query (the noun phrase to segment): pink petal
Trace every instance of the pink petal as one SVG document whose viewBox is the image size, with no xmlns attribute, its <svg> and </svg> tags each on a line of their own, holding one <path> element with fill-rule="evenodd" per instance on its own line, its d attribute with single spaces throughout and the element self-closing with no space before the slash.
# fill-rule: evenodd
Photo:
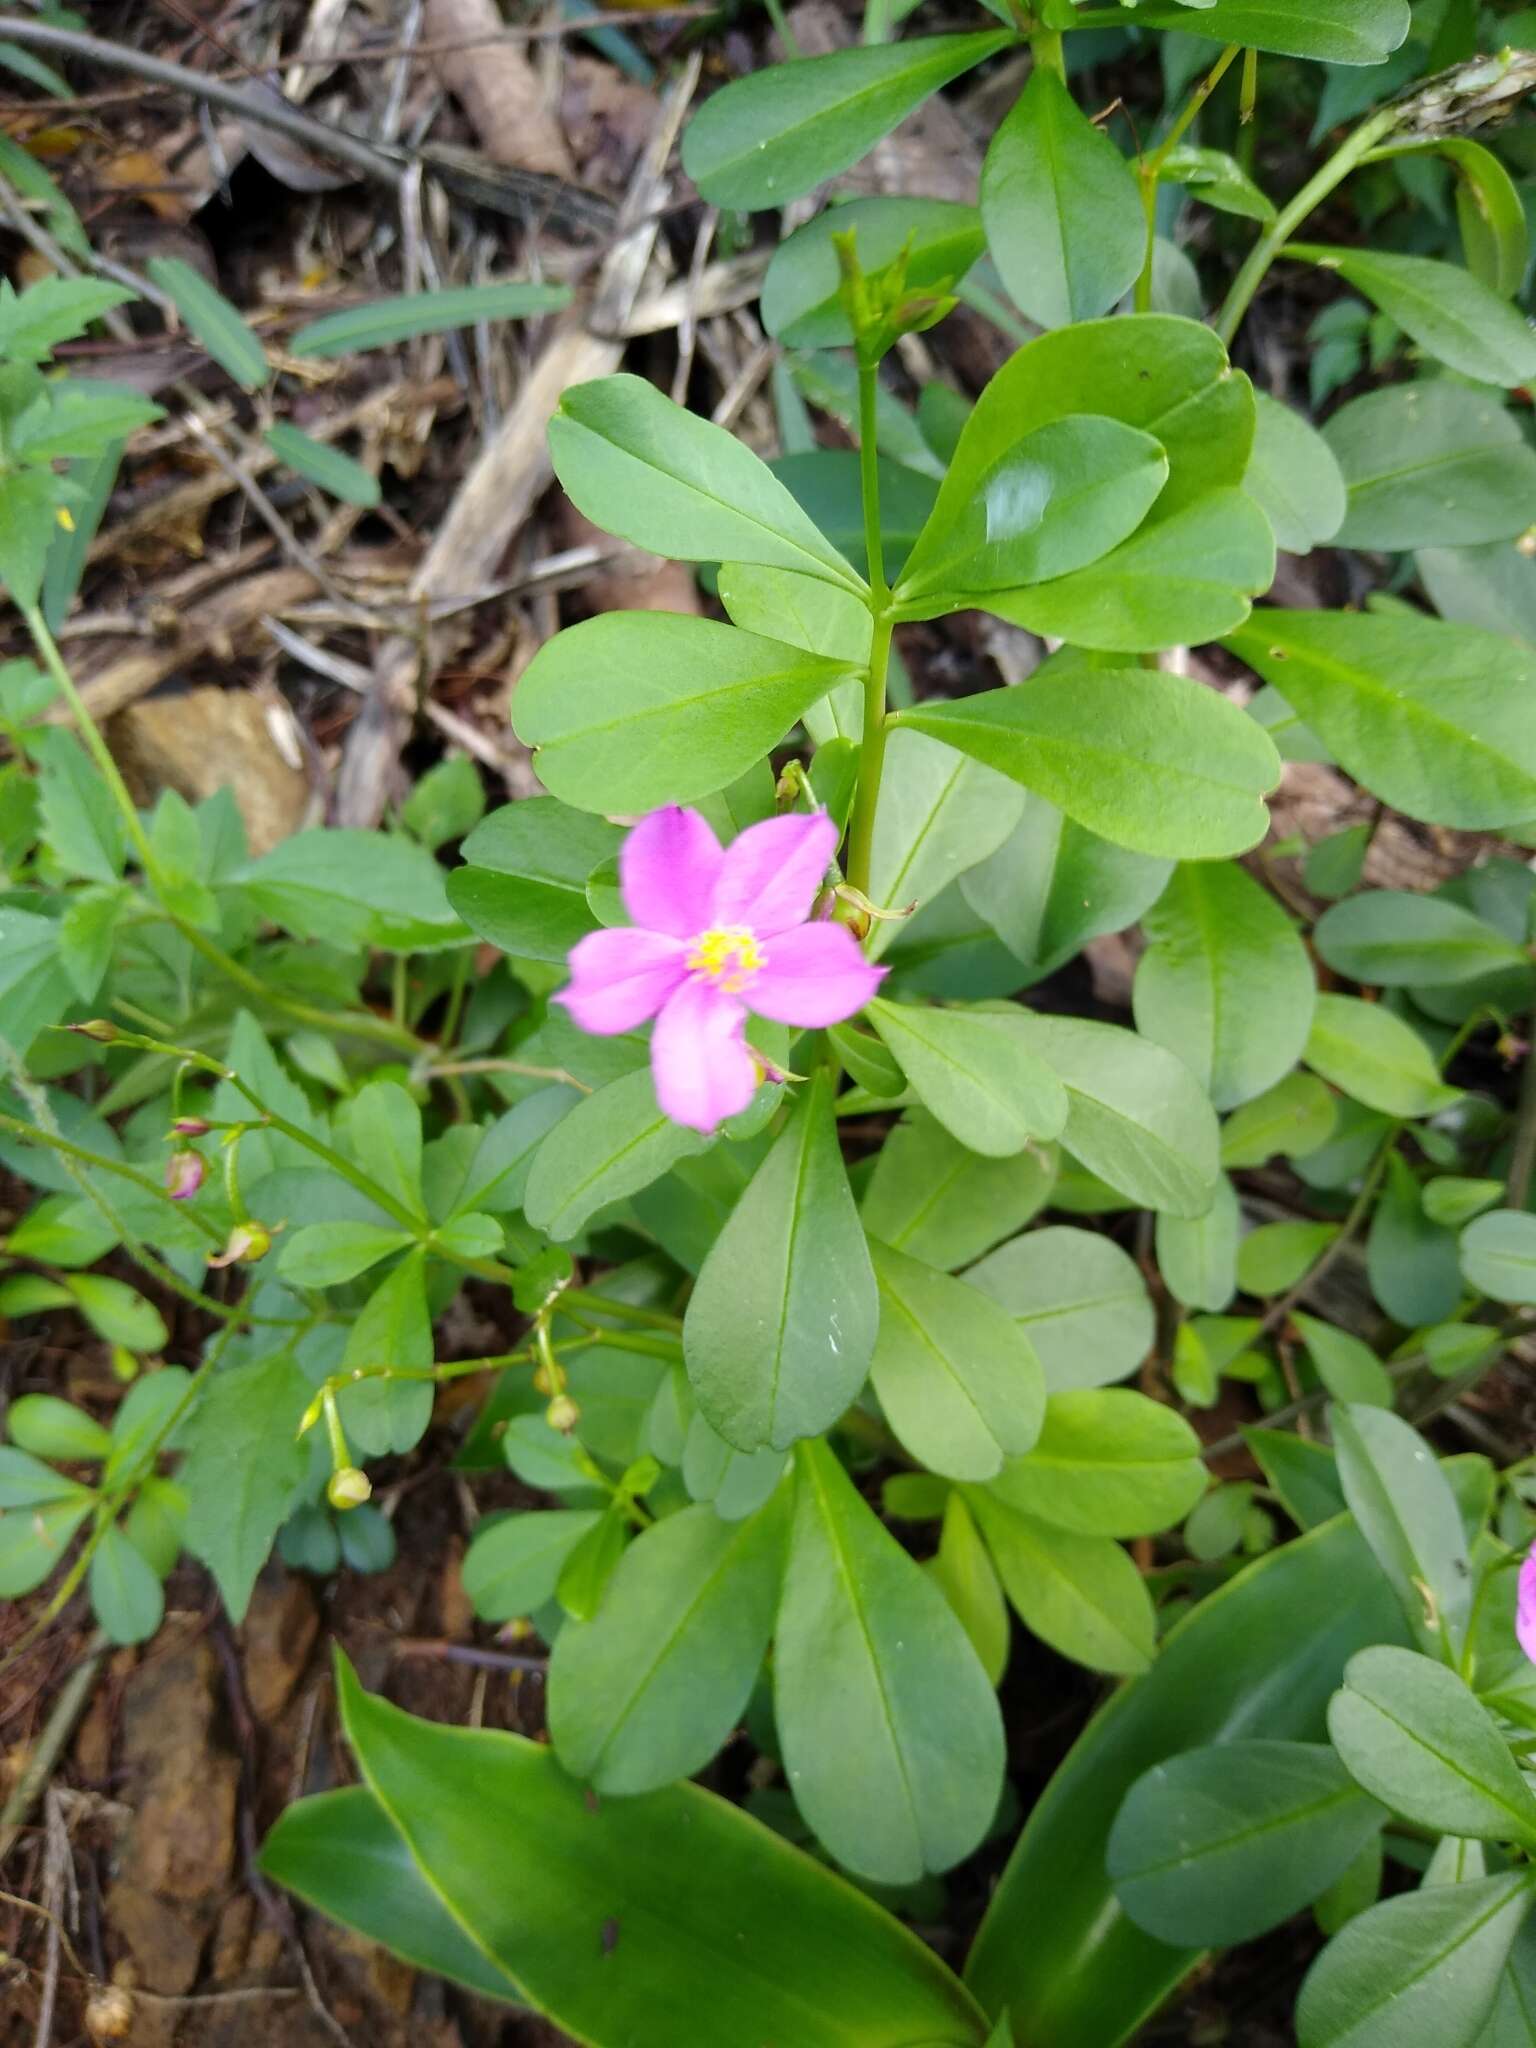
<svg viewBox="0 0 1536 2048">
<path fill-rule="evenodd" d="M 705 819 L 695 810 L 672 806 L 649 813 L 629 834 L 620 852 L 621 894 L 635 926 L 685 939 L 709 927 L 712 897 L 721 872 L 722 856 L 717 838 Z"/>
<path fill-rule="evenodd" d="M 831 922 L 806 924 L 775 937 L 766 945 L 767 964 L 756 973 L 745 997 L 753 1013 L 803 1029 L 823 1027 L 850 1018 L 872 998 L 887 970 L 870 965 L 847 926 Z"/>
<path fill-rule="evenodd" d="M 1528 1658 L 1536 1664 L 1536 1545 L 1532 1546 L 1519 1571 L 1516 1632 L 1521 1647 Z"/>
<path fill-rule="evenodd" d="M 580 1028 L 592 1034 L 611 1035 L 629 1031 L 656 1015 L 687 973 L 683 941 L 649 930 L 617 928 L 597 931 L 580 940 L 569 955 L 572 982 L 553 999 L 566 1007 Z"/>
<path fill-rule="evenodd" d="M 717 926 L 745 925 L 760 939 L 789 930 L 808 917 L 838 842 L 838 829 L 825 813 L 776 817 L 745 829 L 726 851 L 713 902 L 711 923 Z"/>
<path fill-rule="evenodd" d="M 659 1106 L 672 1121 L 706 1133 L 747 1106 L 758 1085 L 758 1070 L 743 1041 L 744 1006 L 703 979 L 690 979 L 669 998 L 657 1021 L 652 1039 L 652 1069 Z"/>
</svg>

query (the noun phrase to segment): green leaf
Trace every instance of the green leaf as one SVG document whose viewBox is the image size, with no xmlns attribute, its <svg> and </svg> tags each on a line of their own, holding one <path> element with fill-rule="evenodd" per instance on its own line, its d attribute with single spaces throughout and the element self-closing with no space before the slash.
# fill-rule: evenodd
<svg viewBox="0 0 1536 2048">
<path fill-rule="evenodd" d="M 678 559 L 737 562 L 791 570 L 861 593 L 863 581 L 762 460 L 731 432 L 683 409 L 642 378 L 616 374 L 566 390 L 549 429 L 550 453 L 558 478 L 579 510 L 606 530 Z"/>
<path fill-rule="evenodd" d="M 1392 890 L 1367 891 L 1329 908 L 1318 922 L 1313 939 L 1325 964 L 1357 981 L 1380 986 L 1451 986 L 1527 962 L 1528 954 L 1491 925 L 1448 899 Z"/>
<path fill-rule="evenodd" d="M 993 593 L 984 598 L 985 609 L 1039 634 L 1069 641 L 1077 647 L 1126 654 L 1207 642 L 1229 632 L 1249 617 L 1251 598 L 1268 590 L 1275 576 L 1275 542 L 1267 515 L 1244 490 L 1213 490 L 1189 504 L 1172 504 L 1167 491 L 1137 533 L 1086 569 L 1032 587 Z"/>
<path fill-rule="evenodd" d="M 1319 1150 L 1332 1137 L 1338 1118 L 1335 1100 L 1326 1087 L 1311 1074 L 1291 1074 L 1229 1117 L 1222 1128 L 1221 1163 L 1232 1170 L 1260 1166 L 1276 1154 L 1302 1159 Z"/>
<path fill-rule="evenodd" d="M 545 797 L 533 797 L 502 807 L 483 820 L 464 841 L 461 850 L 465 864 L 448 876 L 448 901 L 474 932 L 511 955 L 563 965 L 572 946 L 599 925 L 587 897 L 587 881 L 595 868 L 616 854 L 624 836 L 605 820 Z"/>
<path fill-rule="evenodd" d="M 821 1841 L 844 1866 L 875 1882 L 905 1883 L 952 1866 L 979 1844 L 993 1818 L 1002 1782 L 1005 1743 L 996 1698 L 966 1634 L 935 1584 L 882 1527 L 824 1442 L 802 1444 L 797 1453 L 794 1520 L 774 1658 L 776 1720 L 787 1773 L 797 1806 Z"/>
<path fill-rule="evenodd" d="M 1011 2010 L 1018 2040 L 1062 2048 L 1099 2048 L 1134 2037 L 1187 1976 L 1199 1950 L 1165 1946 L 1136 1929 L 1116 1899 L 1105 1872 L 1106 1841 L 1125 1794 L 1150 1767 L 1200 1745 L 1254 1738 L 1321 1741 L 1324 1709 L 1349 1655 L 1370 1642 L 1396 1639 L 1400 1625 L 1380 1573 L 1349 1522 L 1336 1518 L 1332 1525 L 1271 1552 L 1204 1599 L 1166 1637 L 1150 1673 L 1110 1697 L 1036 1803 L 990 1905 L 968 1965 L 968 1979 L 990 2011 Z"/>
<path fill-rule="evenodd" d="M 782 206 L 852 164 L 935 91 L 1010 43 L 1011 31 L 981 33 L 920 38 L 901 43 L 875 44 L 772 65 L 731 85 L 708 100 L 686 130 L 682 147 L 683 168 L 705 198 L 720 207 L 749 209 Z"/>
<path fill-rule="evenodd" d="M 1035 64 L 1020 97 L 996 129 L 981 172 L 981 210 L 993 259 L 1009 295 L 1028 317 L 1047 330 L 1095 318 L 1109 311 L 1137 279 L 1146 253 L 1147 227 L 1136 180 L 1114 143 L 1083 114 L 1062 78 L 1047 64 Z"/>
<path fill-rule="evenodd" d="M 1164 30 L 1175 30 L 1224 43 L 1237 43 L 1260 50 L 1336 64 L 1370 66 L 1380 63 L 1403 43 L 1412 22 L 1406 0 L 1205 0 L 1152 0 L 1152 4 L 1136 7 L 1137 24 Z"/>
<path fill-rule="evenodd" d="M 10 1509 L 27 1510 L 57 1502 L 88 1503 L 94 1496 L 79 1482 L 49 1467 L 24 1449 L 0 1444 L 0 1512 Z"/>
<path fill-rule="evenodd" d="M 1430 1222 L 1423 1211 L 1418 1181 L 1405 1160 L 1395 1153 L 1388 1159 L 1386 1180 L 1372 1216 L 1367 1247 L 1367 1272 L 1372 1292 L 1388 1315 L 1407 1326 L 1441 1321 L 1454 1313 L 1463 1293 L 1455 1234 Z"/>
<path fill-rule="evenodd" d="M 34 606 L 40 593 L 48 554 L 55 531 L 56 484 L 52 474 L 39 469 L 10 473 L 0 497 L 0 582 L 17 606 Z"/>
<path fill-rule="evenodd" d="M 1471 1179 L 1446 1174 L 1424 1183 L 1421 1193 L 1423 1212 L 1430 1221 L 1444 1228 L 1458 1229 L 1499 1202 L 1504 1194 L 1504 1183 L 1498 1180 Z"/>
<path fill-rule="evenodd" d="M 340 1121 L 354 1159 L 372 1181 L 399 1204 L 426 1221 L 422 1192 L 422 1129 L 420 1108 L 406 1087 L 394 1080 L 379 1079 L 368 1082 L 343 1106 Z"/>
<path fill-rule="evenodd" d="M 1005 1504 L 1062 1529 L 1090 1536 L 1130 1537 L 1157 1533 L 1181 1521 L 1206 1489 L 1199 1439 L 1187 1423 L 1169 1407 L 1128 1389 L 1111 1388 L 1052 1393 L 1035 1447 L 1011 1461 L 989 1491 Z"/>
<path fill-rule="evenodd" d="M 513 1734 L 430 1725 L 365 1694 L 344 1661 L 337 1674 L 344 1722 L 368 1787 L 404 1840 L 425 1880 L 479 1949 L 565 2030 L 592 2040 L 624 2040 L 630 2048 L 674 2048 L 698 2029 L 702 1986 L 708 1986 L 709 2025 L 721 2048 L 748 2048 L 773 2037 L 803 2048 L 866 2048 L 872 2038 L 978 2048 L 987 2028 L 978 2010 L 938 1959 L 888 1913 L 731 1805 L 692 1785 L 597 1805 L 548 1750 Z M 513 1869 L 491 1888 L 484 1874 L 502 1865 L 508 1840 L 538 1841 L 538 1868 Z"/>
<path fill-rule="evenodd" d="M 1475 1840 L 1515 1842 L 1528 1850 L 1536 1845 L 1536 1802 L 1493 1719 L 1463 1680 L 1443 1664 L 1401 1648 L 1383 1646 L 1361 1652 L 1351 1661 L 1329 1711 L 1329 1733 L 1341 1760 L 1356 1781 L 1394 1812 L 1421 1828 Z"/>
<path fill-rule="evenodd" d="M 1514 538 L 1525 529 L 1536 481 L 1536 459 L 1512 417 L 1494 394 L 1438 378 L 1394 386 L 1356 399 L 1333 416 L 1324 431 L 1349 487 L 1348 515 L 1338 535 L 1339 545 L 1383 550 L 1462 545 Z"/>
<path fill-rule="evenodd" d="M 277 1261 L 277 1270 L 293 1287 L 324 1288 L 341 1285 L 365 1272 L 386 1257 L 415 1241 L 411 1233 L 397 1227 L 366 1222 L 340 1220 L 309 1225 L 282 1240 Z"/>
<path fill-rule="evenodd" d="M 1155 1314 L 1142 1276 L 1134 1261 L 1110 1237 L 1068 1226 L 1050 1226 L 1014 1239 L 969 1269 L 967 1282 L 997 1300 L 1020 1324 L 1042 1362 L 1047 1389 L 1053 1396 L 1070 1389 L 1092 1387 L 1128 1377 L 1142 1362 L 1155 1339 Z"/>
<path fill-rule="evenodd" d="M 1298 412 L 1263 393 L 1256 393 L 1257 426 L 1250 465 L 1242 485 L 1268 518 L 1279 548 L 1302 555 L 1334 538 L 1344 520 L 1348 504 L 1344 477 L 1331 443 Z"/>
<path fill-rule="evenodd" d="M 1501 161 L 1492 151 L 1470 137 L 1450 136 L 1437 139 L 1437 153 L 1449 160 L 1456 173 L 1456 208 L 1467 268 L 1482 284 L 1506 298 L 1515 298 L 1522 288 L 1531 257 L 1530 237 L 1521 193 Z"/>
<path fill-rule="evenodd" d="M 351 1786 L 301 1799 L 285 1809 L 262 1845 L 258 1864 L 267 1878 L 292 1892 L 324 1916 L 396 1952 L 417 1968 L 508 2004 L 523 2004 L 520 1987 L 492 1964 L 454 1918 L 416 1864 L 405 1841 L 366 1786 Z"/>
<path fill-rule="evenodd" d="M 10 425 L 10 442 L 12 454 L 23 462 L 41 465 L 69 457 L 93 458 L 140 427 L 165 416 L 162 409 L 131 389 L 103 380 L 68 379 L 50 382 L 43 393 Z"/>
<path fill-rule="evenodd" d="M 1155 1766 L 1133 1786 L 1115 1821 L 1108 1845 L 1108 1871 L 1122 1908 L 1146 1933 L 1173 1946 L 1230 1947 L 1253 1939 L 1295 1915 L 1331 1885 L 1380 1831 L 1384 1813 L 1374 1800 L 1362 1794 L 1327 1745 L 1259 1739 L 1197 1749 Z"/>
<path fill-rule="evenodd" d="M 1040 1362 L 1025 1332 L 1003 1307 L 984 1293 L 877 1242 L 870 1247 L 880 1292 L 879 1333 L 870 1370 L 875 1393 L 898 1440 L 928 1469 L 955 1480 L 986 1480 L 1001 1472 L 1005 1459 L 1029 1450 L 1040 1434 L 1046 1390 Z"/>
<path fill-rule="evenodd" d="M 1238 1279 L 1243 1292 L 1263 1299 L 1281 1294 L 1302 1278 L 1340 1233 L 1337 1225 L 1295 1220 L 1260 1226 L 1243 1238 L 1238 1255 Z"/>
<path fill-rule="evenodd" d="M 964 1147 L 923 1110 L 912 1110 L 891 1130 L 880 1149 L 860 1210 L 869 1235 L 941 1271 L 954 1271 L 1028 1223 L 1047 1201 L 1055 1171 L 1053 1156 L 1032 1148 L 1002 1160 L 986 1159 Z"/>
<path fill-rule="evenodd" d="M 1401 2048 L 1406 2041 L 1433 2041 L 1440 2048 L 1473 2048 L 1499 1993 L 1500 1979 L 1531 1903 L 1531 1874 L 1519 1870 L 1473 1882 L 1439 1886 L 1385 1901 L 1350 1921 L 1314 1964 L 1302 1987 L 1296 2014 L 1299 2048 Z"/>
<path fill-rule="evenodd" d="M 1030 1024 L 1021 1010 L 923 1008 L 876 999 L 867 1006 L 870 1019 L 901 1066 L 922 1103 L 964 1147 L 986 1157 L 1009 1157 L 1022 1151 L 1033 1140 L 1055 1138 L 1065 1126 L 1068 1110 L 1066 1092 L 1050 1067 L 1030 1048 Z"/>
<path fill-rule="evenodd" d="M 725 1522 L 707 1505 L 684 1509 L 644 1531 L 625 1553 L 596 1618 L 561 1629 L 549 1670 L 548 1719 L 555 1751 L 566 1768 L 606 1796 L 642 1793 L 691 1775 L 710 1761 L 741 1716 L 760 1670 L 774 1621 L 785 1533 L 783 1503 L 772 1503 L 745 1521 Z"/>
<path fill-rule="evenodd" d="M 890 731 L 872 852 L 870 894 L 877 906 L 902 909 L 931 902 L 956 877 L 997 851 L 1023 816 L 1026 798 L 1018 786 L 934 739 L 898 727 Z M 878 923 L 866 951 L 878 959 L 900 928 L 893 922 Z"/>
<path fill-rule="evenodd" d="M 1125 929 L 1137 922 L 1166 886 L 1170 864 L 1114 845 L 1082 827 L 1040 796 L 1026 797 L 1022 821 L 997 850 L 961 876 L 961 894 L 1027 968 L 1031 982 L 1042 978 L 1077 953 L 1088 939 Z"/>
<path fill-rule="evenodd" d="M 0 1598 L 16 1600 L 40 1587 L 64 1556 L 71 1538 L 92 1508 L 94 1497 L 83 1488 L 76 1488 L 66 1498 L 53 1498 L 28 1507 L 14 1506 L 0 1513 Z"/>
<path fill-rule="evenodd" d="M 341 1363 L 343 1371 L 384 1365 L 424 1375 L 434 1360 L 430 1311 L 425 1288 L 425 1254 L 413 1250 L 375 1286 L 348 1333 Z M 365 1458 L 412 1450 L 425 1432 L 431 1417 L 433 1388 L 430 1381 L 374 1377 L 345 1387 L 338 1396 L 341 1416 L 354 1451 Z"/>
<path fill-rule="evenodd" d="M 1011 1630 L 1006 1600 L 991 1559 L 960 1493 L 950 1490 L 943 1504 L 939 1548 L 926 1568 L 964 1628 L 990 1683 L 996 1687 L 1001 1681 L 1008 1660 Z"/>
<path fill-rule="evenodd" d="M 420 842 L 434 852 L 447 843 L 464 840 L 483 819 L 486 804 L 485 789 L 475 762 L 468 755 L 456 755 L 440 762 L 419 779 L 401 807 L 401 821 Z"/>
<path fill-rule="evenodd" d="M 1536 338 L 1524 316 L 1498 294 L 1457 266 L 1424 258 L 1374 250 L 1326 247 L 1292 242 L 1287 253 L 1334 271 L 1386 314 L 1429 354 L 1469 378 L 1508 389 L 1536 376 Z"/>
<path fill-rule="evenodd" d="M 1155 1224 L 1155 1245 L 1158 1268 L 1171 1295 L 1186 1308 L 1218 1313 L 1227 1307 L 1238 1290 L 1238 1246 L 1241 1228 L 1240 1206 L 1231 1182 L 1224 1173 L 1218 1180 L 1216 1198 L 1203 1217 L 1188 1219 L 1159 1214 Z"/>
<path fill-rule="evenodd" d="M 266 429 L 263 439 L 274 454 L 300 475 L 343 502 L 365 508 L 377 507 L 383 498 L 378 476 L 333 446 L 317 440 L 287 422 L 278 422 Z"/>
<path fill-rule="evenodd" d="M 93 1613 L 109 1641 L 122 1646 L 146 1641 L 158 1628 L 164 1612 L 164 1596 L 159 1577 L 118 1524 L 107 1526 L 93 1555 L 87 1578 Z"/>
<path fill-rule="evenodd" d="M 1204 1086 L 1217 1110 L 1231 1109 L 1258 1096 L 1288 1073 L 1304 1050 L 1315 1003 L 1315 978 L 1304 944 L 1274 897 L 1235 863 L 1184 864 L 1177 868 L 1162 897 L 1142 922 L 1150 945 L 1138 965 L 1134 987 L 1136 1026 L 1147 1037 L 1177 1053 Z"/>
<path fill-rule="evenodd" d="M 509 281 L 380 299 L 303 325 L 288 340 L 291 355 L 339 356 L 479 323 L 516 319 L 564 309 L 572 300 L 572 290 L 566 285 Z"/>
<path fill-rule="evenodd" d="M 588 811 L 635 814 L 666 803 L 686 803 L 720 789 L 743 774 L 782 739 L 791 725 L 849 674 L 847 666 L 715 621 L 662 613 L 607 613 L 566 629 L 543 647 L 518 684 L 515 717 L 518 737 L 535 749 L 539 778 L 562 800 Z"/>
<path fill-rule="evenodd" d="M 266 384 L 270 373 L 263 345 L 234 306 L 194 268 L 177 257 L 151 257 L 145 267 L 150 279 L 169 297 L 195 338 L 219 366 L 245 391 L 254 391 Z"/>
<path fill-rule="evenodd" d="M 226 1367 L 215 1374 L 186 1425 L 186 1455 L 177 1476 L 189 1499 L 185 1543 L 212 1571 L 229 1615 L 237 1623 L 243 1620 L 256 1579 L 299 1486 L 309 1471 L 310 1447 L 295 1434 L 313 1390 L 288 1353 L 279 1352 L 248 1364 Z"/>
<path fill-rule="evenodd" d="M 127 842 L 123 819 L 104 783 L 72 732 L 49 731 L 30 743 L 41 770 L 38 780 L 44 837 L 52 855 L 65 871 L 105 885 L 116 884 L 124 869 Z"/>
<path fill-rule="evenodd" d="M 1445 1643 L 1458 1654 L 1471 1614 L 1472 1577 L 1461 1519 L 1449 1482 L 1414 1428 L 1384 1408 L 1355 1403 L 1334 1405 L 1329 1412 L 1344 1494 L 1361 1532 L 1385 1573 L 1416 1636 L 1438 1657 Z"/>
<path fill-rule="evenodd" d="M 1152 1662 L 1156 1617 L 1144 1582 L 1125 1550 L 1109 1538 L 1068 1532 L 1001 1502 L 989 1490 L 973 1489 L 966 1494 L 1009 1599 L 1028 1628 L 1062 1655 L 1091 1669 L 1114 1675 L 1139 1674 Z"/>
<path fill-rule="evenodd" d="M 738 1450 L 782 1449 L 829 1428 L 860 1391 L 874 1351 L 879 1310 L 875 1278 L 838 1143 L 827 1070 L 822 1066 L 804 1088 L 786 1124 L 709 1253 L 688 1304 L 682 1337 L 689 1376 L 701 1408 L 719 1434 Z"/>
<path fill-rule="evenodd" d="M 1496 1301 L 1518 1305 L 1536 1304 L 1536 1217 L 1524 1211 L 1501 1209 L 1479 1218 L 1461 1233 L 1460 1266 L 1468 1284 Z"/>
<path fill-rule="evenodd" d="M 620 1078 L 586 1097 L 543 1139 L 528 1175 L 524 1206 L 529 1221 L 558 1242 L 570 1242 L 598 1210 L 649 1186 L 680 1159 L 701 1153 L 709 1143 L 698 1133 L 669 1120 L 658 1107 L 649 1066 Z"/>
<path fill-rule="evenodd" d="M 1536 730 L 1527 712 L 1536 687 L 1536 652 L 1514 648 L 1500 635 L 1426 619 L 1345 613 L 1268 611 L 1230 638 L 1228 645 L 1276 688 L 1317 733 L 1341 766 L 1392 807 L 1427 822 L 1480 831 L 1536 817 Z"/>
<path fill-rule="evenodd" d="M 1295 1310 L 1291 1315 L 1320 1381 L 1334 1400 L 1372 1405 L 1390 1409 L 1394 1401 L 1393 1383 L 1374 1351 L 1357 1336 Z"/>
<path fill-rule="evenodd" d="M 159 1351 L 168 1343 L 168 1329 L 158 1308 L 126 1283 L 102 1274 L 78 1273 L 69 1275 L 63 1282 L 91 1327 L 107 1342 L 145 1353 Z"/>
<path fill-rule="evenodd" d="M 1217 210 L 1270 225 L 1277 218 L 1274 204 L 1232 155 L 1220 150 L 1181 142 L 1161 158 L 1157 174 L 1162 182 L 1184 185 L 1192 198 Z"/>
<path fill-rule="evenodd" d="M 0 357 L 11 363 L 44 363 L 58 344 L 81 337 L 104 313 L 134 299 L 136 294 L 120 285 L 91 277 L 70 278 L 56 275 L 42 278 L 18 295 L 7 280 L 0 287 Z"/>
<path fill-rule="evenodd" d="M 467 935 L 446 899 L 444 871 L 424 848 L 405 838 L 377 832 L 330 827 L 303 831 L 283 840 L 233 877 L 265 915 L 292 934 L 344 948 L 367 946 L 402 953 L 462 944 Z"/>
<path fill-rule="evenodd" d="M 1216 1193 L 1218 1133 L 1214 1111 L 1185 1066 L 1175 1056 L 1125 1030 L 1093 1021 L 1024 1011 L 1031 1047 L 1057 1074 L 1067 1090 L 1069 1107 L 1063 1142 L 1088 1169 L 1140 1205 L 1178 1215 L 1199 1216 L 1208 1208 Z"/>
<path fill-rule="evenodd" d="M 40 1458 L 55 1458 L 67 1461 L 96 1461 L 108 1455 L 113 1441 L 107 1430 L 83 1409 L 66 1400 L 47 1394 L 26 1394 L 11 1400 L 4 1418 L 12 1443 Z"/>
<path fill-rule="evenodd" d="M 603 1519 L 601 1509 L 549 1509 L 511 1515 L 476 1528 L 462 1566 L 464 1589 L 480 1619 L 496 1624 L 530 1616 L 552 1599 L 570 1551 Z"/>
<path fill-rule="evenodd" d="M 777 245 L 763 281 L 760 314 L 767 333 L 791 349 L 822 349 L 848 346 L 855 338 L 839 295 L 841 278 L 833 235 L 853 233 L 861 267 L 867 278 L 906 255 L 905 281 L 915 293 L 946 289 L 968 272 L 985 247 L 985 234 L 976 208 L 947 201 L 904 196 L 857 199 L 827 208 Z"/>
<path fill-rule="evenodd" d="M 895 723 L 948 743 L 1040 794 L 1103 838 L 1146 854 L 1203 860 L 1243 851 L 1263 837 L 1269 819 L 1262 797 L 1278 783 L 1280 761 L 1265 733 L 1232 704 L 1187 678 L 1151 671 L 1122 671 L 1051 667 L 1024 684 L 944 703 L 926 703 L 897 714 Z"/>
<path fill-rule="evenodd" d="M 1389 1116 L 1406 1118 L 1430 1115 L 1459 1099 L 1460 1091 L 1442 1085 L 1433 1057 L 1423 1038 L 1407 1022 L 1379 1005 L 1336 994 L 1319 995 L 1304 1056 L 1316 1073 L 1362 1103 Z"/>
</svg>

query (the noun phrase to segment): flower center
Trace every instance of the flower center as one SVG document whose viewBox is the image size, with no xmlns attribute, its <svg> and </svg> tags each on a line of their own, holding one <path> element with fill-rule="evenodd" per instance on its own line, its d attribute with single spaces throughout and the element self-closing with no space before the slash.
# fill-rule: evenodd
<svg viewBox="0 0 1536 2048">
<path fill-rule="evenodd" d="M 766 963 L 766 957 L 750 929 L 742 926 L 709 928 L 695 936 L 686 959 L 688 969 L 707 978 L 724 993 L 738 996 L 748 988 L 756 974 Z"/>
</svg>

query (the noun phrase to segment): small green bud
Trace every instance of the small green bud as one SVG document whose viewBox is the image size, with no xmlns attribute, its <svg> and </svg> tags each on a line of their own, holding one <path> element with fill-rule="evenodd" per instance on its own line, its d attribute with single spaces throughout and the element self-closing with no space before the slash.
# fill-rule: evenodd
<svg viewBox="0 0 1536 2048">
<path fill-rule="evenodd" d="M 365 1472 L 353 1465 L 334 1471 L 327 1485 L 327 1498 L 333 1508 L 344 1511 L 357 1507 L 369 1500 L 372 1492 L 371 1484 Z"/>
<path fill-rule="evenodd" d="M 545 1418 L 551 1428 L 567 1436 L 575 1429 L 580 1419 L 580 1410 L 577 1404 L 568 1394 L 563 1393 L 554 1397 L 548 1404 Z"/>
</svg>

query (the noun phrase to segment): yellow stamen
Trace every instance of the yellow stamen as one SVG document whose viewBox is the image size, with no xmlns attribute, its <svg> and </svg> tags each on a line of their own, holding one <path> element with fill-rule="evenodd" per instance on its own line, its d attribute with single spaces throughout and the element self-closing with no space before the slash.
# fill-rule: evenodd
<svg viewBox="0 0 1536 2048">
<path fill-rule="evenodd" d="M 738 995 L 749 986 L 752 978 L 766 963 L 766 957 L 749 929 L 741 926 L 710 928 L 697 935 L 686 958 L 686 965 L 691 972 L 703 974 L 726 994 Z"/>
</svg>

